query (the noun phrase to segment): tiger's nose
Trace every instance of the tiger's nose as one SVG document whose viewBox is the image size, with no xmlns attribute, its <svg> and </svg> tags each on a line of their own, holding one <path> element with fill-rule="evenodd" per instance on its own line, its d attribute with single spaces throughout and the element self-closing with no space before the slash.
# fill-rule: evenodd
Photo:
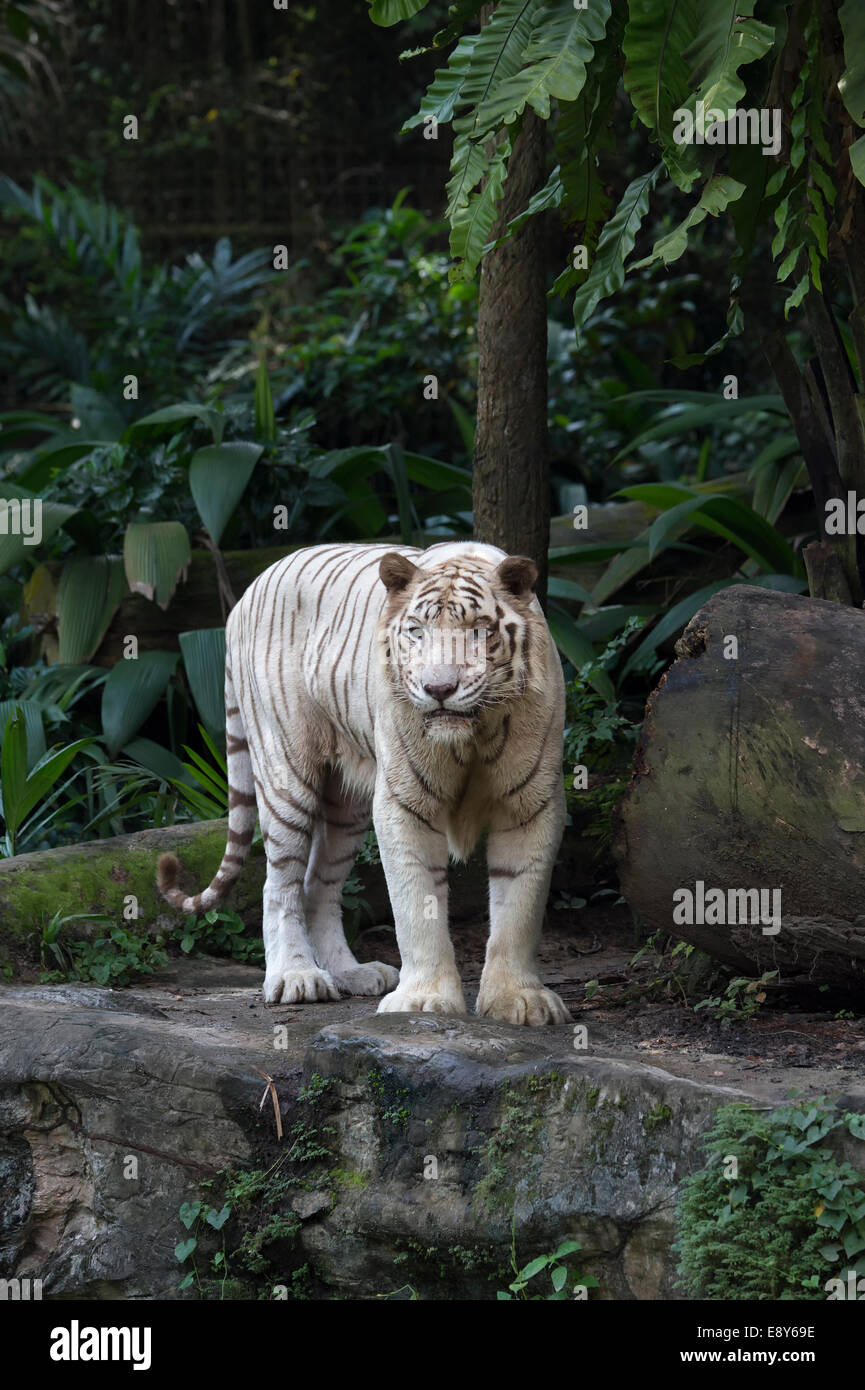
<svg viewBox="0 0 865 1390">
<path fill-rule="evenodd" d="M 457 690 L 459 681 L 459 672 L 457 668 L 452 666 L 436 666 L 424 669 L 421 675 L 421 683 L 425 692 L 435 699 L 441 704 Z"/>
</svg>

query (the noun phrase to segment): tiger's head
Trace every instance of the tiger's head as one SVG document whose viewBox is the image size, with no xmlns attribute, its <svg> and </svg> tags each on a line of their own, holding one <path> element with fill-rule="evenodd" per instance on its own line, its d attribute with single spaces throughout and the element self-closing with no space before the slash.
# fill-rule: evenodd
<svg viewBox="0 0 865 1390">
<path fill-rule="evenodd" d="M 384 555 L 378 571 L 388 593 L 379 627 L 381 655 L 392 690 L 421 714 L 425 736 L 435 740 L 464 742 L 471 739 L 484 713 L 518 700 L 530 689 L 542 689 L 547 636 L 544 620 L 533 593 L 538 571 L 532 560 L 518 556 L 486 562 L 476 555 L 447 559 L 423 569 L 395 551 Z"/>
</svg>

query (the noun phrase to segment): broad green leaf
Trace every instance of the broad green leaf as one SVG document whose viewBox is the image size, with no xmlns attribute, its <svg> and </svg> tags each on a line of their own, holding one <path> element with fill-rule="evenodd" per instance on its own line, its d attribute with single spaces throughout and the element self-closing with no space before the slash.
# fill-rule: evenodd
<svg viewBox="0 0 865 1390">
<path fill-rule="evenodd" d="M 409 19 L 427 6 L 428 0 L 370 0 L 370 19 L 377 25 L 381 27 L 389 27 L 403 20 Z"/>
<path fill-rule="evenodd" d="M 473 116 L 457 118 L 454 122 L 455 139 L 450 167 L 451 175 L 446 186 L 447 199 L 446 214 L 452 224 L 458 210 L 469 202 L 472 192 L 486 174 L 492 160 L 492 153 L 489 148 L 493 140 L 474 140 L 468 132 Z M 504 178 L 503 172 L 500 181 Z"/>
<path fill-rule="evenodd" d="M 843 35 L 845 70 L 837 84 L 847 110 L 857 125 L 865 127 L 865 7 L 860 0 L 845 0 L 838 12 Z"/>
<path fill-rule="evenodd" d="M 865 185 L 865 134 L 856 140 L 848 149 L 848 153 L 852 169 L 859 183 Z"/>
<path fill-rule="evenodd" d="M 254 400 L 254 431 L 256 439 L 271 442 L 276 439 L 276 430 L 274 404 L 266 364 L 263 358 L 259 365 L 256 381 Z"/>
<path fill-rule="evenodd" d="M 456 107 L 462 102 L 461 91 L 475 45 L 479 36 L 474 34 L 463 35 L 449 57 L 446 68 L 437 70 L 421 101 L 419 111 L 403 125 L 403 133 L 421 124 L 429 116 L 442 124 L 452 121 Z"/>
<path fill-rule="evenodd" d="M 23 808 L 27 775 L 27 740 L 25 718 L 21 710 L 15 710 L 7 717 L 0 752 L 0 789 L 4 822 L 14 851 L 14 837 L 26 814 Z"/>
<path fill-rule="evenodd" d="M 588 276 L 575 295 L 573 310 L 575 326 L 578 334 L 601 300 L 620 289 L 626 278 L 625 261 L 633 249 L 637 234 L 648 209 L 650 196 L 662 168 L 658 164 L 652 171 L 633 180 L 626 190 L 617 210 L 605 227 L 599 239 L 597 251 Z"/>
<path fill-rule="evenodd" d="M 691 67 L 690 84 L 693 89 L 693 101 L 688 103 L 693 109 L 702 100 L 707 112 L 712 109 L 728 112 L 738 107 L 746 89 L 738 70 L 742 66 L 760 60 L 770 52 L 775 42 L 775 28 L 752 17 L 757 0 L 713 0 L 700 6 L 700 32 L 683 56 Z"/>
<path fill-rule="evenodd" d="M 621 631 L 631 617 L 650 618 L 657 615 L 658 609 L 656 605 L 625 604 L 607 606 L 589 614 L 582 613 L 579 618 L 579 626 L 581 633 L 594 643 L 605 642 L 615 633 Z"/>
<path fill-rule="evenodd" d="M 123 755 L 138 763 L 163 781 L 170 783 L 177 781 L 194 785 L 182 761 L 170 750 L 152 740 L 138 737 L 131 740 L 121 750 Z"/>
<path fill-rule="evenodd" d="M 559 176 L 559 169 L 557 165 L 552 171 L 545 185 L 532 196 L 524 211 L 509 221 L 502 235 L 493 242 L 488 243 L 483 249 L 484 254 L 498 247 L 511 237 L 532 217 L 540 213 L 560 206 L 565 192 L 563 184 Z"/>
<path fill-rule="evenodd" d="M 488 21 L 484 24 L 472 49 L 460 99 L 475 107 L 466 125 L 467 133 L 475 140 L 501 125 L 494 102 L 499 89 L 520 72 L 526 50 L 539 16 L 545 8 L 539 0 L 500 0 Z"/>
<path fill-rule="evenodd" d="M 0 745 L 2 741 L 8 721 L 18 711 L 24 718 L 26 737 L 26 770 L 31 770 L 46 753 L 46 744 L 43 720 L 43 710 L 41 704 L 34 700 L 22 697 L 18 699 L 7 699 L 0 702 Z"/>
<path fill-rule="evenodd" d="M 32 560 L 38 547 L 49 539 L 77 512 L 77 508 L 43 500 L 31 492 L 4 479 L 0 480 L 0 575 L 27 558 Z"/>
<path fill-rule="evenodd" d="M 470 493 L 472 482 L 471 471 L 436 459 L 406 451 L 404 455 L 407 475 L 414 482 L 435 491 L 447 491 L 455 487 L 467 486 Z"/>
<path fill-rule="evenodd" d="M 471 279 L 489 241 L 496 219 L 511 150 L 510 141 L 506 140 L 497 146 L 495 154 L 487 165 L 483 186 L 464 203 L 455 207 L 451 217 L 450 252 L 457 264 L 451 278 Z"/>
<path fill-rule="evenodd" d="M 553 1254 L 553 1260 L 564 1259 L 567 1255 L 580 1251 L 581 1247 L 578 1242 L 571 1240 L 567 1240 L 561 1244 Z"/>
<path fill-rule="evenodd" d="M 664 439 L 693 430 L 705 430 L 719 423 L 732 422 L 736 417 L 758 411 L 770 411 L 786 415 L 786 408 L 781 395 L 765 395 L 726 400 L 708 394 L 682 392 L 681 399 L 686 402 L 689 395 L 698 397 L 704 403 L 669 412 L 627 443 L 611 461 L 615 464 L 649 441 Z M 639 392 L 618 398 L 622 402 L 648 399 L 657 393 Z"/>
<path fill-rule="evenodd" d="M 262 445 L 249 442 L 234 441 L 200 449 L 192 457 L 189 470 L 189 483 L 193 498 L 209 534 L 215 545 L 219 545 L 223 532 L 246 488 L 255 466 L 263 451 Z"/>
<path fill-rule="evenodd" d="M 177 653 L 158 651 L 141 652 L 136 659 L 120 660 L 111 670 L 103 688 L 101 710 L 103 734 L 112 756 L 133 737 L 155 708 L 175 670 L 179 658 Z"/>
<path fill-rule="evenodd" d="M 487 131 L 513 122 L 528 105 L 545 121 L 550 118 L 550 98 L 572 102 L 580 96 L 586 76 L 586 67 L 594 56 L 594 45 L 603 39 L 610 12 L 610 0 L 594 0 L 585 8 L 580 9 L 560 3 L 548 5 L 534 14 L 531 34 L 522 55 L 520 71 L 497 83 L 489 96 L 481 102 L 477 115 L 477 125 Z"/>
<path fill-rule="evenodd" d="M 124 564 L 127 581 L 132 590 L 157 603 L 160 608 L 166 609 L 179 582 L 185 580 L 190 560 L 189 536 L 181 522 L 130 523 L 124 537 Z"/>
<path fill-rule="evenodd" d="M 225 703 L 224 699 L 226 651 L 225 646 L 225 628 L 190 630 L 179 635 L 179 643 L 190 688 L 201 720 L 210 732 L 222 736 L 225 732 Z"/>
<path fill-rule="evenodd" d="M 699 168 L 695 147 L 691 144 L 676 144 L 674 112 L 687 108 L 692 93 L 691 72 L 692 64 L 687 55 L 705 25 L 704 0 L 630 0 L 628 21 L 623 42 L 625 57 L 624 85 L 642 122 L 660 143 L 668 171 L 678 186 L 687 192 L 690 188 Z"/>
<path fill-rule="evenodd" d="M 453 121 L 455 136 L 450 179 L 447 186 L 447 217 L 453 222 L 456 213 L 469 202 L 472 191 L 486 174 L 495 154 L 488 137 L 492 128 L 480 125 L 479 111 L 494 95 L 500 85 L 519 71 L 522 57 L 532 31 L 534 17 L 541 7 L 540 0 L 501 0 L 483 27 L 471 51 L 460 93 L 460 103 L 468 105 L 471 109 Z M 501 170 L 496 176 L 501 184 L 505 171 Z"/>
<path fill-rule="evenodd" d="M 215 443 L 220 443 L 224 429 L 225 415 L 213 407 L 206 406 L 192 402 L 180 402 L 157 410 L 133 422 L 126 431 L 124 440 L 133 439 L 138 434 L 157 434 L 164 431 L 164 426 L 170 430 L 173 426 L 197 419 L 211 430 Z"/>
<path fill-rule="evenodd" d="M 592 603 L 592 595 L 585 587 L 575 582 L 551 576 L 548 580 L 547 590 L 549 597 L 569 600 L 582 603 Z"/>
<path fill-rule="evenodd" d="M 685 520 L 722 536 L 736 545 L 768 571 L 798 574 L 800 566 L 795 553 L 783 537 L 749 506 L 736 499 L 669 485 L 646 484 L 623 489 L 617 494 L 664 508 L 663 514 L 653 522 L 649 531 L 649 559 L 653 558 L 658 549 L 667 544 L 681 522 Z"/>
<path fill-rule="evenodd" d="M 554 604 L 550 604 L 547 616 L 547 623 L 554 640 L 559 650 L 577 670 L 586 664 L 594 661 L 596 655 L 594 646 L 590 639 L 584 635 L 573 618 Z M 608 702 L 615 698 L 615 690 L 609 677 L 605 671 L 598 671 L 589 683 Z"/>
<path fill-rule="evenodd" d="M 711 596 L 725 588 L 743 582 L 739 579 L 733 579 L 717 581 L 694 592 L 673 606 L 667 612 L 641 641 L 630 655 L 622 670 L 621 680 L 632 671 L 651 667 L 658 647 L 676 632 L 682 629 Z"/>
<path fill-rule="evenodd" d="M 715 217 L 725 210 L 728 205 L 740 198 L 745 191 L 745 185 L 725 174 L 710 179 L 703 190 L 699 200 L 686 217 L 674 230 L 657 240 L 649 256 L 632 264 L 629 268 L 634 270 L 647 267 L 660 259 L 667 266 L 679 258 L 687 251 L 689 232 L 704 221 L 707 215 Z"/>
<path fill-rule="evenodd" d="M 73 414 L 80 422 L 79 427 L 82 434 L 90 438 L 116 442 L 120 439 L 126 426 L 122 412 L 111 398 L 94 388 L 78 383 L 73 383 L 70 392 Z"/>
<path fill-rule="evenodd" d="M 57 595 L 57 610 L 60 663 L 76 665 L 88 663 L 98 648 L 120 603 L 123 592 L 123 562 L 120 556 L 86 556 L 66 561 L 61 574 Z"/>
</svg>

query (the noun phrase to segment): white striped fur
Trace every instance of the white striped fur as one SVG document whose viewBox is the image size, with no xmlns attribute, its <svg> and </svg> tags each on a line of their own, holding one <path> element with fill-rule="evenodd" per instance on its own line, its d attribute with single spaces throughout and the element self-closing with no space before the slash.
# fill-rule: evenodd
<svg viewBox="0 0 865 1390">
<path fill-rule="evenodd" d="M 538 1025 L 568 1021 L 566 1007 L 539 981 L 536 952 L 550 878 L 566 815 L 561 766 L 564 690 L 559 659 L 533 590 L 536 569 L 530 561 L 481 544 L 448 542 L 425 550 L 379 545 L 324 545 L 297 551 L 268 569 L 247 589 L 228 620 L 226 685 L 229 816 L 228 844 L 217 876 L 204 892 L 189 898 L 176 886 L 179 863 L 172 855 L 160 857 L 159 886 L 167 900 L 184 912 L 204 912 L 221 900 L 240 871 L 259 815 L 268 863 L 263 916 L 266 968 L 264 998 L 267 1003 L 336 999 L 342 993 L 382 995 L 379 1012 L 428 1011 L 459 1013 L 466 1011 L 447 925 L 447 854 L 464 859 L 487 828 L 491 926 L 477 1012 L 505 1021 Z M 341 891 L 372 815 L 395 919 L 402 971 L 381 963 L 359 964 L 347 946 L 341 926 Z M 454 631 L 482 632 L 486 651 L 430 658 L 430 642 Z"/>
</svg>

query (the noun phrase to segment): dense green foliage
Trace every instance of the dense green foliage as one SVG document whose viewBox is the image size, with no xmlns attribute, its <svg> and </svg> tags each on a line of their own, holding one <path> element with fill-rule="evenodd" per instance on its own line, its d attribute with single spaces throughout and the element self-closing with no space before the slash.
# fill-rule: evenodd
<svg viewBox="0 0 865 1390">
<path fill-rule="evenodd" d="M 678 1222 L 681 1278 L 691 1297 L 726 1300 L 826 1300 L 828 1280 L 865 1272 L 865 1194 L 860 1171 L 840 1159 L 826 1141 L 831 1134 L 847 1131 L 854 1138 L 865 1141 L 865 1121 L 859 1113 L 841 1110 L 829 1102 L 799 1100 L 766 1113 L 738 1103 L 720 1108 L 705 1145 L 710 1164 L 685 1182 L 681 1194 Z"/>
</svg>

